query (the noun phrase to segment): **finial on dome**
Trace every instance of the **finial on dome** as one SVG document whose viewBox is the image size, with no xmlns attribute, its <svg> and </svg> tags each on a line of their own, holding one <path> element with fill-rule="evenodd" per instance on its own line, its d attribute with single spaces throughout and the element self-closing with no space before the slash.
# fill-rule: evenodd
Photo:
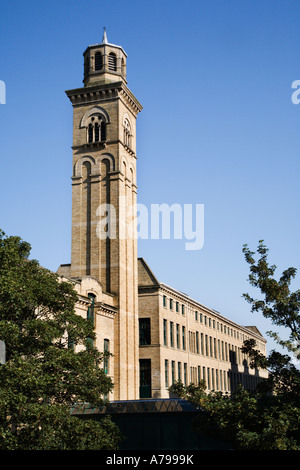
<svg viewBox="0 0 300 470">
<path fill-rule="evenodd" d="M 108 42 L 107 40 L 106 27 L 102 28 L 104 29 L 102 43 L 107 44 Z"/>
</svg>

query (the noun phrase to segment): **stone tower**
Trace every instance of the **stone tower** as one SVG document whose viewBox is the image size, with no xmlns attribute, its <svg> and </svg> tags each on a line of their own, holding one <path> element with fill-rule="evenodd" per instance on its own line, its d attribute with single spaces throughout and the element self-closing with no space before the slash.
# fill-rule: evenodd
<svg viewBox="0 0 300 470">
<path fill-rule="evenodd" d="M 122 47 L 108 43 L 105 29 L 102 43 L 88 46 L 84 53 L 84 72 L 83 87 L 66 91 L 73 107 L 73 147 L 72 196 L 72 241 L 70 277 L 78 279 L 89 277 L 96 279 L 101 286 L 105 299 L 110 298 L 117 312 L 114 321 L 114 348 L 113 352 L 114 374 L 114 399 L 139 399 L 138 362 L 138 298 L 137 247 L 136 226 L 131 223 L 136 205 L 136 118 L 142 107 L 127 86 L 126 75 L 126 66 L 127 56 Z"/>
</svg>

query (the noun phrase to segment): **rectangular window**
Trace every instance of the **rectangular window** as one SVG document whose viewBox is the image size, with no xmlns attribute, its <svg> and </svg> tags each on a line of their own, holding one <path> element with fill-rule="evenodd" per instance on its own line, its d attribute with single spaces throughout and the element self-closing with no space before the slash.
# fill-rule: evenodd
<svg viewBox="0 0 300 470">
<path fill-rule="evenodd" d="M 165 360 L 165 386 L 167 389 L 169 385 L 168 370 L 168 360 Z"/>
<path fill-rule="evenodd" d="M 166 307 L 166 297 L 164 294 L 163 299 L 163 306 Z"/>
<path fill-rule="evenodd" d="M 176 332 L 177 344 L 177 348 L 180 349 L 180 333 L 179 328 L 180 328 L 179 324 L 176 324 Z"/>
<path fill-rule="evenodd" d="M 201 335 L 201 354 L 204 355 L 204 338 L 203 333 L 199 334 Z"/>
<path fill-rule="evenodd" d="M 107 375 L 109 372 L 109 341 L 108 339 L 104 339 L 104 354 L 103 365 L 104 371 Z"/>
<path fill-rule="evenodd" d="M 178 362 L 178 381 L 181 381 L 181 362 Z"/>
<path fill-rule="evenodd" d="M 140 398 L 151 398 L 151 359 L 140 359 Z"/>
<path fill-rule="evenodd" d="M 74 350 L 74 341 L 70 335 L 68 337 L 68 348 Z"/>
<path fill-rule="evenodd" d="M 197 330 L 196 335 L 196 353 L 199 354 L 199 334 Z"/>
<path fill-rule="evenodd" d="M 170 308 L 172 311 L 173 307 L 173 299 L 170 299 Z"/>
<path fill-rule="evenodd" d="M 178 314 L 179 310 L 179 302 L 176 302 L 176 311 Z"/>
<path fill-rule="evenodd" d="M 182 315 L 185 315 L 185 307 L 186 306 L 182 305 Z"/>
<path fill-rule="evenodd" d="M 142 345 L 150 345 L 151 343 L 151 335 L 150 318 L 140 318 L 139 321 L 139 344 Z"/>
<path fill-rule="evenodd" d="M 182 349 L 185 350 L 186 350 L 186 346 L 185 335 L 185 328 L 186 327 L 182 326 Z"/>
<path fill-rule="evenodd" d="M 87 313 L 87 318 L 92 324 L 94 327 L 95 317 L 94 313 L 95 309 L 95 299 L 96 299 L 94 294 L 90 293 L 88 293 L 88 296 L 91 302 L 88 308 Z"/>
<path fill-rule="evenodd" d="M 172 371 L 172 384 L 174 384 L 175 380 L 175 361 L 172 361 L 171 369 Z"/>
<path fill-rule="evenodd" d="M 206 356 L 209 356 L 208 347 L 208 337 L 209 336 L 205 335 L 205 352 Z"/>
<path fill-rule="evenodd" d="M 184 363 L 184 385 L 187 386 L 187 363 Z"/>
<path fill-rule="evenodd" d="M 167 321 L 165 318 L 163 321 L 163 330 L 164 342 L 164 346 L 167 346 Z"/>
<path fill-rule="evenodd" d="M 207 368 L 207 387 L 210 391 L 211 386 L 210 383 L 210 368 Z"/>
<path fill-rule="evenodd" d="M 173 322 L 170 322 L 170 346 L 173 347 L 174 347 L 174 326 Z"/>
<path fill-rule="evenodd" d="M 198 386 L 200 384 L 201 376 L 201 368 L 202 367 L 198 366 Z"/>
<path fill-rule="evenodd" d="M 195 320 L 198 321 L 198 313 L 199 312 L 195 311 Z"/>
</svg>

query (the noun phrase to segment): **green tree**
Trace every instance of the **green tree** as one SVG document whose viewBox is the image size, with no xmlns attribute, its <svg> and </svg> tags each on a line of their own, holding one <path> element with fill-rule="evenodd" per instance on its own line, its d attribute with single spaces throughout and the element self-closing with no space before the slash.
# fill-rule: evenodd
<svg viewBox="0 0 300 470">
<path fill-rule="evenodd" d="M 292 267 L 285 270 L 281 275 L 277 281 L 274 276 L 277 269 L 275 265 L 270 265 L 268 259 L 268 249 L 262 240 L 260 240 L 257 248 L 258 260 L 254 258 L 255 252 L 250 251 L 247 245 L 244 245 L 243 250 L 246 262 L 250 265 L 249 284 L 259 290 L 262 298 L 256 300 L 248 294 L 243 294 L 244 298 L 250 303 L 252 312 L 260 312 L 266 318 L 270 319 L 273 324 L 277 326 L 284 327 L 288 335 L 288 339 L 282 339 L 277 332 L 269 331 L 266 333 L 275 340 L 282 348 L 286 348 L 289 354 L 294 355 L 295 359 L 300 359 L 300 351 L 299 347 L 300 343 L 300 291 L 299 289 L 294 292 L 290 290 L 291 281 L 296 277 L 297 269 Z M 300 376 L 299 371 L 293 364 L 289 355 L 280 353 L 272 349 L 267 359 L 255 349 L 256 344 L 253 340 L 249 340 L 244 343 L 243 350 L 251 359 L 250 367 L 255 367 L 266 368 L 269 372 L 269 376 L 267 380 L 262 382 L 260 386 L 265 392 L 269 389 L 276 393 L 283 393 L 288 392 L 300 397 Z"/>
<path fill-rule="evenodd" d="M 254 340 L 244 341 L 242 351 L 249 355 L 251 367 L 268 369 L 269 374 L 268 379 L 262 379 L 254 393 L 239 387 L 229 395 L 223 395 L 219 392 L 204 393 L 205 388 L 202 383 L 198 386 L 191 384 L 186 388 L 178 382 L 169 389 L 174 393 L 196 405 L 201 411 L 195 422 L 195 429 L 199 432 L 220 438 L 231 443 L 234 449 L 263 450 L 300 450 L 300 372 L 293 364 L 289 355 L 273 351 L 266 357 L 258 351 Z M 250 265 L 250 271 L 249 280 L 251 285 L 259 289 L 263 299 L 254 299 L 248 294 L 243 295 L 252 306 L 252 312 L 260 312 L 278 326 L 285 326 L 289 332 L 288 340 L 281 339 L 278 333 L 268 332 L 280 345 L 297 356 L 299 344 L 300 321 L 299 317 L 300 299 L 300 291 L 290 292 L 290 284 L 296 273 L 296 268 L 290 268 L 283 272 L 278 281 L 273 278 L 277 266 L 269 266 L 268 259 L 268 250 L 263 241 L 259 241 L 257 252 L 259 256 L 259 261 L 255 262 L 254 255 L 245 244 L 243 250 L 246 260 Z"/>
<path fill-rule="evenodd" d="M 29 259 L 31 249 L 29 244 L 18 237 L 8 237 L 0 230 L 0 338 L 6 344 L 6 363 L 0 366 L 0 450 L 35 449 L 45 450 L 64 449 L 116 449 L 121 436 L 118 429 L 107 417 L 99 422 L 91 420 L 83 421 L 69 413 L 72 406 L 77 403 L 88 403 L 96 407 L 103 405 L 103 397 L 113 389 L 112 381 L 104 372 L 101 366 L 103 355 L 93 346 L 94 332 L 90 322 L 75 313 L 76 293 L 70 282 L 61 282 L 57 275 L 41 267 L 37 261 Z"/>
<path fill-rule="evenodd" d="M 262 295 L 263 299 L 254 299 L 248 294 L 243 294 L 244 298 L 250 303 L 252 312 L 261 312 L 265 318 L 271 319 L 272 323 L 278 326 L 283 326 L 289 330 L 289 336 L 287 340 L 281 339 L 278 333 L 269 331 L 268 334 L 276 340 L 279 344 L 287 349 L 300 358 L 300 318 L 299 314 L 300 310 L 300 289 L 291 293 L 290 286 L 291 282 L 295 277 L 297 272 L 296 268 L 291 267 L 285 270 L 277 281 L 274 277 L 276 269 L 276 265 L 270 265 L 268 261 L 268 254 L 269 250 L 265 245 L 263 240 L 260 240 L 257 249 L 259 259 L 256 261 L 254 257 L 255 252 L 250 251 L 247 245 L 244 245 L 243 250 L 246 262 L 250 265 L 249 283 L 254 287 L 259 289 Z"/>
<path fill-rule="evenodd" d="M 298 404 L 286 395 L 272 395 L 255 392 L 251 393 L 240 386 L 230 395 L 224 395 L 220 392 L 205 393 L 203 385 L 190 384 L 187 388 L 180 383 L 176 383 L 169 388 L 172 393 L 192 403 L 200 410 L 193 423 L 193 427 L 196 432 L 222 440 L 231 444 L 233 449 L 238 450 L 300 450 L 299 435 L 299 426 L 300 412 Z"/>
</svg>

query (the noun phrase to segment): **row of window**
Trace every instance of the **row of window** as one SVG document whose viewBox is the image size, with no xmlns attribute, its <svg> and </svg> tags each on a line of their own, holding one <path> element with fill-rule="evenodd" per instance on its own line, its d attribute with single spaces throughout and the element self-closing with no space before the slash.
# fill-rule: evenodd
<svg viewBox="0 0 300 470">
<path fill-rule="evenodd" d="M 178 324 L 175 326 L 173 322 L 170 322 L 169 329 L 169 342 L 168 339 L 168 323 L 166 319 L 163 319 L 163 338 L 164 346 L 176 347 L 175 346 L 175 340 L 177 349 L 181 349 L 186 350 L 186 330 L 185 326 L 181 326 Z"/>
<path fill-rule="evenodd" d="M 194 313 L 195 321 L 196 321 L 207 326 L 230 336 L 236 338 L 234 339 L 238 339 L 245 340 L 244 335 L 240 333 L 236 330 L 196 310 L 195 309 Z M 185 314 L 185 305 L 173 300 L 172 298 L 168 298 L 164 294 L 163 299 L 163 306 L 173 311 L 175 308 L 175 312 Z M 240 335 L 242 336 L 240 339 Z"/>
<path fill-rule="evenodd" d="M 188 348 L 190 352 L 204 356 L 213 358 L 232 363 L 233 364 L 244 364 L 246 357 L 238 346 L 229 344 L 227 342 L 197 331 L 188 331 L 188 338 L 187 338 L 185 325 L 183 326 L 173 322 L 169 322 L 165 319 L 163 319 L 163 342 L 164 346 L 185 350 Z M 151 345 L 151 318 L 139 318 L 139 345 Z"/>
<path fill-rule="evenodd" d="M 227 371 L 198 365 L 197 367 L 190 366 L 190 374 L 188 378 L 188 367 L 187 363 L 176 362 L 165 359 L 165 387 L 167 388 L 176 381 L 180 381 L 186 386 L 190 383 L 199 384 L 202 379 L 204 381 L 208 390 L 221 391 L 234 391 L 236 387 L 239 383 L 246 389 L 250 390 L 255 388 L 259 380 L 258 376 L 243 374 L 239 372 Z"/>
<path fill-rule="evenodd" d="M 87 141 L 88 143 L 97 142 L 102 142 L 106 140 L 106 124 L 102 116 L 98 115 L 96 116 L 92 116 L 90 120 L 90 122 L 87 127 Z"/>
<path fill-rule="evenodd" d="M 169 332 L 168 329 L 168 321 L 163 318 L 163 336 L 164 346 L 176 347 L 178 349 L 186 350 L 188 347 L 190 352 L 201 355 L 236 364 L 242 364 L 246 359 L 245 355 L 243 354 L 238 346 L 229 344 L 225 341 L 215 338 L 206 334 L 192 331 L 188 331 L 188 345 L 187 344 L 186 330 L 185 326 L 181 326 L 177 323 L 169 322 Z M 150 318 L 147 326 L 150 328 Z M 150 336 L 149 339 L 151 341 Z"/>
<path fill-rule="evenodd" d="M 95 114 L 90 118 L 86 128 L 87 132 L 86 138 L 88 143 L 105 142 L 107 138 L 106 131 L 106 122 L 104 118 L 101 114 Z M 126 117 L 123 124 L 123 144 L 129 148 L 133 147 L 132 146 L 132 136 L 131 127 L 128 119 Z"/>
<path fill-rule="evenodd" d="M 180 305 L 178 301 L 173 301 L 173 300 L 171 297 L 169 300 L 169 306 L 170 310 L 173 310 L 175 304 L 175 310 L 177 313 L 181 312 L 183 316 L 184 314 L 185 316 L 185 305 L 183 304 Z M 167 298 L 164 294 L 163 299 L 163 306 L 166 307 L 167 307 Z"/>
<path fill-rule="evenodd" d="M 94 71 L 98 71 L 102 70 L 104 65 L 103 54 L 99 51 L 98 50 L 95 54 Z M 117 71 L 117 57 L 115 53 L 111 52 L 108 56 L 108 70 L 115 72 Z M 90 58 L 87 56 L 85 60 L 84 68 L 85 74 L 86 76 L 90 71 Z"/>
</svg>

